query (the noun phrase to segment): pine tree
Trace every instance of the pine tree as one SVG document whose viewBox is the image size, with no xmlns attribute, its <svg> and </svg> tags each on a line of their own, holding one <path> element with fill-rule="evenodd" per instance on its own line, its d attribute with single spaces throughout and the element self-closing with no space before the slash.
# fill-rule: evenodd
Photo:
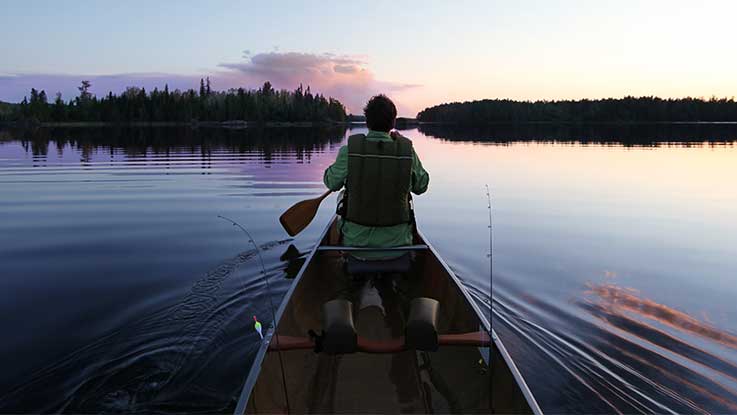
<svg viewBox="0 0 737 415">
<path fill-rule="evenodd" d="M 89 89 L 91 86 L 91 82 L 87 80 L 83 80 L 82 82 L 81 80 L 81 86 L 77 88 L 80 92 L 80 101 L 88 101 L 91 97 L 91 92 L 90 94 Z"/>
<path fill-rule="evenodd" d="M 64 102 L 62 98 L 62 94 L 58 91 L 55 96 L 51 117 L 52 121 L 60 122 L 65 120 L 65 112 L 66 110 Z"/>
</svg>

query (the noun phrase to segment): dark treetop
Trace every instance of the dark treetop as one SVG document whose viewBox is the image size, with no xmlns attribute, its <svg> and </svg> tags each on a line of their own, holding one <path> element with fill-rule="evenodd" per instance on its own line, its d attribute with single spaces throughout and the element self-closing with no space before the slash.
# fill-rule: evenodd
<svg viewBox="0 0 737 415">
<path fill-rule="evenodd" d="M 17 105 L 4 102 L 0 101 L 0 121 L 7 119 L 10 117 L 14 110 Z"/>
<path fill-rule="evenodd" d="M 199 91 L 193 89 L 169 91 L 168 86 L 148 92 L 143 88 L 129 87 L 121 95 L 109 94 L 100 98 L 89 93 L 90 83 L 84 80 L 79 88 L 80 95 L 66 102 L 58 92 L 53 102 L 49 102 L 45 91 L 31 90 L 30 99 L 26 98 L 19 104 L 11 106 L 6 112 L 0 106 L 0 120 L 20 120 L 46 122 L 162 122 L 221 121 L 241 120 L 245 121 L 312 122 L 343 122 L 346 116 L 345 108 L 338 100 L 311 93 L 309 85 L 305 91 L 301 85 L 294 91 L 274 90 L 268 81 L 256 91 L 241 88 L 220 92 L 211 90 L 209 80 L 201 80 Z"/>
<path fill-rule="evenodd" d="M 447 103 L 428 108 L 418 113 L 417 120 L 423 122 L 436 122 L 475 125 L 499 122 L 694 122 L 737 121 L 737 102 L 733 99 L 720 99 L 712 98 L 708 100 L 698 98 L 664 99 L 653 97 L 628 97 L 618 99 L 583 100 L 573 101 L 521 101 L 493 99 L 459 103 Z"/>
</svg>

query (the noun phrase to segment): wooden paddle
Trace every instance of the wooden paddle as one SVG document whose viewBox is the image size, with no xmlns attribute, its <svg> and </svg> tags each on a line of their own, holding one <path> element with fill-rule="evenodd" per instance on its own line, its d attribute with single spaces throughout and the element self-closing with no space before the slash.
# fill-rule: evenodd
<svg viewBox="0 0 737 415">
<path fill-rule="evenodd" d="M 300 232 L 310 224 L 314 217 L 321 203 L 333 191 L 329 190 L 317 198 L 300 201 L 289 208 L 280 216 L 279 220 L 283 227 L 290 236 L 294 236 Z"/>
</svg>

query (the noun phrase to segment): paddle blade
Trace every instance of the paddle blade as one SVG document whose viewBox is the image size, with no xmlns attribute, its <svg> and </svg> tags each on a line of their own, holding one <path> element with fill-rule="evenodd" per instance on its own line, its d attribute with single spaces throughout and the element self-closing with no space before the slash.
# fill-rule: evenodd
<svg viewBox="0 0 737 415">
<path fill-rule="evenodd" d="M 290 236 L 294 236 L 300 232 L 309 225 L 316 214 L 319 203 L 314 199 L 302 201 L 297 203 L 291 207 L 280 216 L 279 221 L 283 227 Z"/>
<path fill-rule="evenodd" d="M 301 201 L 292 206 L 280 216 L 279 221 L 283 227 L 290 236 L 294 236 L 300 232 L 310 224 L 314 217 L 323 199 L 328 196 L 331 192 L 329 191 L 317 198 Z"/>
</svg>

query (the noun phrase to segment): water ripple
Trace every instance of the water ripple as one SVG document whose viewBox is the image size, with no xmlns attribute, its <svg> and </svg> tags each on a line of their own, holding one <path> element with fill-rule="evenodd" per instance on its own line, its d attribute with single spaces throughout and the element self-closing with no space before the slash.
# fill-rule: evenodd
<svg viewBox="0 0 737 415">
<path fill-rule="evenodd" d="M 502 338 L 509 340 L 508 348 L 519 361 L 523 372 L 534 364 L 536 376 L 528 375 L 528 379 L 539 400 L 549 406 L 542 409 L 553 412 L 682 413 L 732 413 L 737 411 L 736 366 L 702 349 L 690 335 L 694 334 L 730 346 L 733 336 L 672 308 L 637 296 L 635 291 L 609 284 L 601 285 L 589 284 L 581 298 L 576 300 L 572 309 L 556 306 L 529 294 L 523 296 L 495 288 L 493 300 L 493 318 L 495 330 L 503 333 Z M 559 397 L 580 395 L 582 386 L 594 399 L 561 401 Z M 679 338 L 654 327 L 659 322 L 687 335 Z M 538 379 L 557 379 L 555 387 L 543 384 Z M 556 373 L 555 377 L 543 375 L 546 372 Z M 576 313 L 576 308 L 584 310 L 584 314 Z M 538 356 L 531 359 L 528 352 Z"/>
<path fill-rule="evenodd" d="M 220 263 L 193 284 L 190 290 L 179 302 L 119 328 L 29 375 L 27 379 L 0 398 L 0 412 L 128 412 L 135 413 L 166 412 L 184 390 L 194 398 L 188 401 L 202 406 L 187 407 L 187 412 L 212 412 L 215 405 L 229 404 L 238 384 L 219 386 L 219 390 L 209 389 L 198 381 L 198 376 L 213 358 L 233 349 L 233 338 L 239 338 L 240 353 L 227 357 L 242 367 L 246 365 L 259 345 L 255 334 L 233 336 L 234 332 L 245 333 L 250 324 L 250 315 L 245 310 L 261 314 L 266 325 L 270 313 L 257 299 L 269 296 L 280 297 L 284 287 L 278 287 L 269 292 L 265 288 L 259 267 L 255 266 L 256 250 L 252 248 Z M 277 260 L 266 264 L 266 278 L 273 279 L 284 276 L 290 261 Z M 279 240 L 260 245 L 263 252 L 283 246 L 292 240 Z M 239 281 L 224 287 L 235 276 Z M 240 270 L 247 274 L 236 274 Z M 181 402 L 177 407 L 182 410 Z"/>
</svg>

